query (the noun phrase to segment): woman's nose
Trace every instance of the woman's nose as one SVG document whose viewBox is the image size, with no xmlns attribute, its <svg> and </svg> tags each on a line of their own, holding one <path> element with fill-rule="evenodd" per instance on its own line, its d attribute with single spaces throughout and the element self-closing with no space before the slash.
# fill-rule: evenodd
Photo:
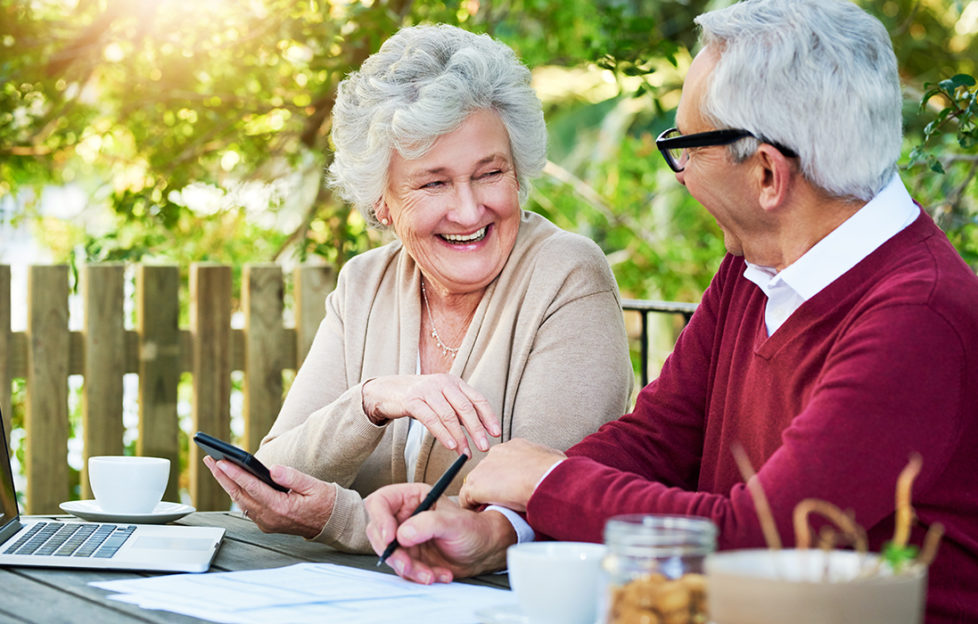
<svg viewBox="0 0 978 624">
<path fill-rule="evenodd" d="M 463 183 L 456 185 L 456 200 L 451 213 L 452 220 L 461 224 L 474 223 L 478 221 L 480 217 L 480 201 L 478 195 L 471 184 Z"/>
</svg>

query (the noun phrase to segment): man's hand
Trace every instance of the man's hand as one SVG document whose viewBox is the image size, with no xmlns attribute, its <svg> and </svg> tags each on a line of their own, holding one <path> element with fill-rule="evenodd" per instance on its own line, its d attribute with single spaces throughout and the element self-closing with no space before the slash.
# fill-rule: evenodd
<svg viewBox="0 0 978 624">
<path fill-rule="evenodd" d="M 481 451 L 488 451 L 489 445 L 488 436 L 498 437 L 502 434 L 498 418 L 494 413 L 488 401 L 481 393 L 457 376 L 448 374 L 428 374 L 424 375 L 393 375 L 374 378 L 364 383 L 362 387 L 364 412 L 374 423 L 406 417 L 411 417 L 423 424 L 440 443 L 447 448 L 471 455 L 465 432 L 469 435 Z"/>
<path fill-rule="evenodd" d="M 274 481 L 291 490 L 287 493 L 277 491 L 238 466 L 227 460 L 216 461 L 207 455 L 202 459 L 219 483 L 250 519 L 254 521 L 263 532 L 296 534 L 311 540 L 321 532 L 331 513 L 335 502 L 336 492 L 335 485 L 322 481 L 289 467 L 277 465 L 270 466 L 269 470 Z"/>
<path fill-rule="evenodd" d="M 542 477 L 557 463 L 567 457 L 562 452 L 522 439 L 515 439 L 493 447 L 489 452 L 467 476 L 460 491 L 459 500 L 463 507 L 474 509 L 487 504 L 495 504 L 520 512 L 525 512 L 529 498 Z"/>
<path fill-rule="evenodd" d="M 516 542 L 516 534 L 506 518 L 498 512 L 478 512 L 462 509 L 453 501 L 445 497 L 440 498 L 433 509 L 411 517 L 412 513 L 432 487 L 422 483 L 407 483 L 383 487 L 366 498 L 365 503 L 370 520 L 367 527 L 367 536 L 375 552 L 381 554 L 396 535 L 400 546 L 386 561 L 401 577 L 420 583 L 450 582 L 455 578 L 471 576 L 505 568 L 506 548 Z"/>
</svg>

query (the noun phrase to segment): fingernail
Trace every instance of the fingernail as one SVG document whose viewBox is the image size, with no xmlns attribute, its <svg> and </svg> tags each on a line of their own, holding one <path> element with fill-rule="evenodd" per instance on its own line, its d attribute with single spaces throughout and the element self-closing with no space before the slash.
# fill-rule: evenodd
<svg viewBox="0 0 978 624">
<path fill-rule="evenodd" d="M 402 562 L 398 560 L 392 561 L 388 558 L 388 562 L 394 570 L 398 575 L 402 574 L 403 570 L 403 566 Z"/>
<path fill-rule="evenodd" d="M 411 540 L 416 537 L 416 531 L 413 527 L 409 526 L 404 526 L 400 531 L 401 534 L 404 540 Z"/>
<path fill-rule="evenodd" d="M 448 573 L 443 573 L 438 577 L 438 581 L 442 583 L 450 583 L 451 581 L 451 577 Z"/>
<path fill-rule="evenodd" d="M 479 448 L 483 451 L 487 451 L 489 447 L 488 439 L 484 436 L 480 435 L 478 439 L 478 444 Z"/>
<path fill-rule="evenodd" d="M 431 574 L 427 572 L 421 572 L 418 577 L 419 582 L 426 585 L 431 584 L 432 580 Z"/>
<path fill-rule="evenodd" d="M 450 449 L 454 449 L 457 447 L 457 443 L 454 439 L 450 439 L 449 441 L 448 448 Z"/>
</svg>

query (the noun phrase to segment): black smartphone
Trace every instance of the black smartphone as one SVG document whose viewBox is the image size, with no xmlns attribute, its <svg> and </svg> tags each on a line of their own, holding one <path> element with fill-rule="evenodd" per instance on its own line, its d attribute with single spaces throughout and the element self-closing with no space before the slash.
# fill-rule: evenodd
<svg viewBox="0 0 978 624">
<path fill-rule="evenodd" d="M 266 466 L 251 454 L 240 448 L 202 432 L 198 431 L 194 436 L 194 442 L 205 452 L 216 460 L 225 459 L 234 463 L 261 480 L 271 487 L 279 491 L 288 492 L 287 488 L 273 481 Z"/>
</svg>

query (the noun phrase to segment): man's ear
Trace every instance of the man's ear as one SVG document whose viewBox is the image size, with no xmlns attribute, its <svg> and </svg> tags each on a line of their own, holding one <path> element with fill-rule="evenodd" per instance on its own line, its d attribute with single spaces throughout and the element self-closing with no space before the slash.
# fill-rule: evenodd
<svg viewBox="0 0 978 624">
<path fill-rule="evenodd" d="M 758 165 L 756 175 L 758 176 L 759 196 L 758 201 L 761 207 L 766 211 L 776 210 L 786 202 L 790 193 L 796 171 L 794 163 L 775 147 L 761 143 L 756 154 Z"/>
</svg>

